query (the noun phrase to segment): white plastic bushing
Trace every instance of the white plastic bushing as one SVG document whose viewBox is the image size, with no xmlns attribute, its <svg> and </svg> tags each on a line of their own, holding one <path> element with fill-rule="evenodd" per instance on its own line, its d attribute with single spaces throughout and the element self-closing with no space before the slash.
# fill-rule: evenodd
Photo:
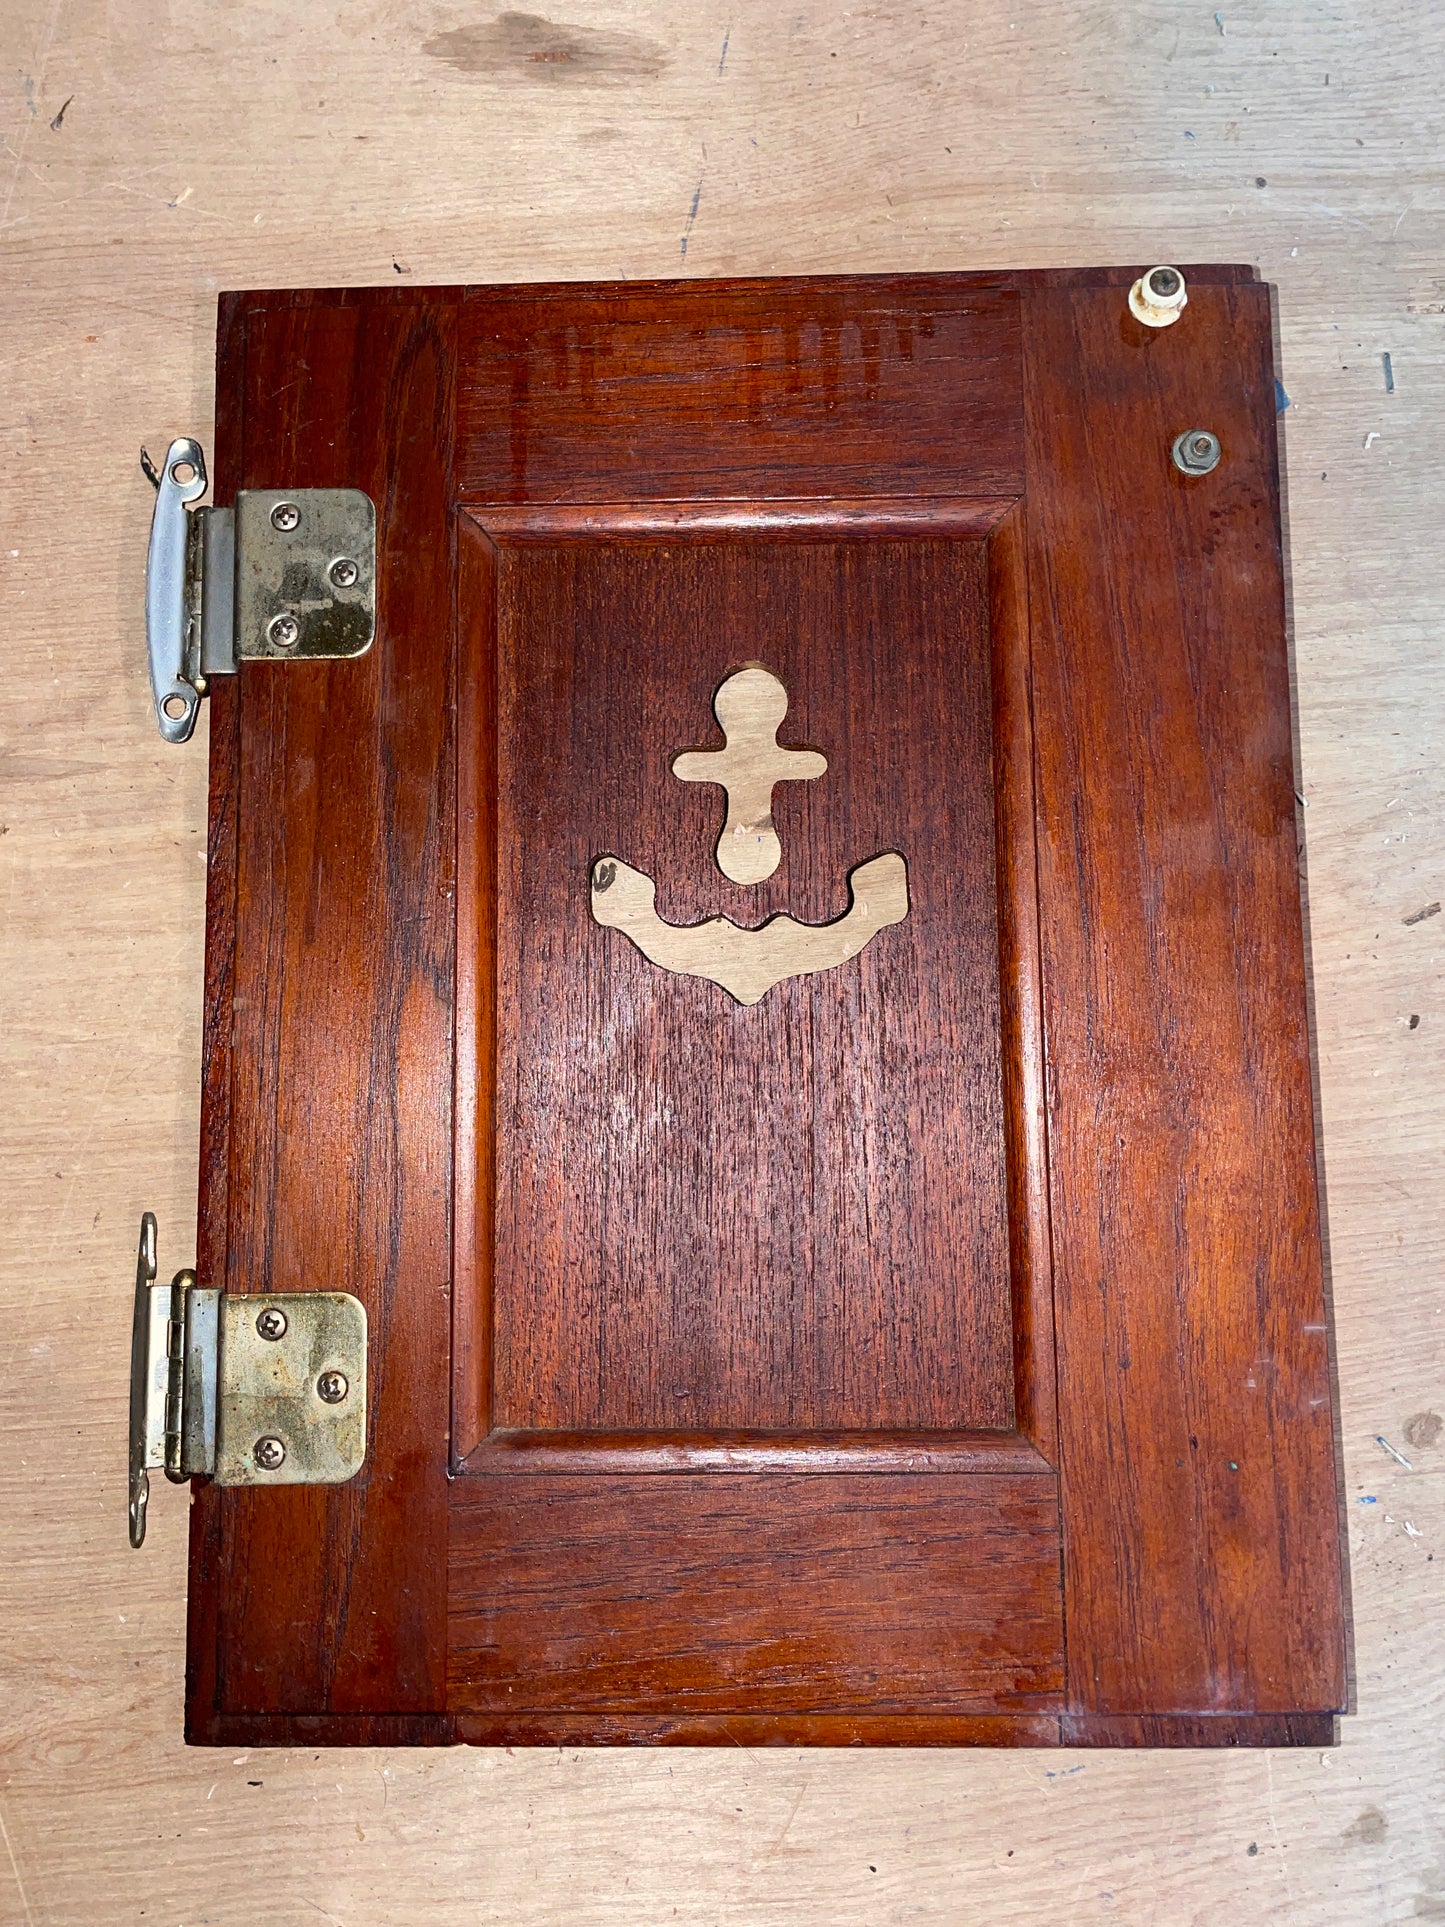
<svg viewBox="0 0 1445 1927">
<path fill-rule="evenodd" d="M 1187 293 L 1183 275 L 1179 270 L 1167 265 L 1159 265 L 1149 270 L 1132 285 L 1128 298 L 1130 311 L 1144 325 L 1154 328 L 1165 328 L 1177 321 L 1187 303 Z"/>
</svg>

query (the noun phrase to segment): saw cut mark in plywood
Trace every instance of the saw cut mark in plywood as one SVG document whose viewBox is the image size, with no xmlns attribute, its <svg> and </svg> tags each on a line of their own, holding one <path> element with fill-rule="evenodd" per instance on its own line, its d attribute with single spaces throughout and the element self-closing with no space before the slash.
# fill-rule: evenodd
<svg viewBox="0 0 1445 1927">
<path fill-rule="evenodd" d="M 716 849 L 717 866 L 730 880 L 743 885 L 761 884 L 777 870 L 782 849 L 772 821 L 772 792 L 778 782 L 815 779 L 826 773 L 828 759 L 818 751 L 781 747 L 775 738 L 788 709 L 787 691 L 779 679 L 760 665 L 750 665 L 729 676 L 716 691 L 713 710 L 727 742 L 723 750 L 690 750 L 675 757 L 672 773 L 682 781 L 714 783 L 724 788 L 727 798 L 726 818 Z"/>
<path fill-rule="evenodd" d="M 884 853 L 856 867 L 849 876 L 851 907 L 842 917 L 824 925 L 805 925 L 782 913 L 756 929 L 744 929 L 722 915 L 694 925 L 671 925 L 659 917 L 655 909 L 655 883 L 647 876 L 613 857 L 602 858 L 592 867 L 591 912 L 598 923 L 622 930 L 650 961 L 671 972 L 703 977 L 727 990 L 741 1005 L 753 1005 L 784 979 L 829 969 L 859 954 L 881 928 L 903 921 L 909 910 L 906 863 L 898 853 Z"/>
</svg>

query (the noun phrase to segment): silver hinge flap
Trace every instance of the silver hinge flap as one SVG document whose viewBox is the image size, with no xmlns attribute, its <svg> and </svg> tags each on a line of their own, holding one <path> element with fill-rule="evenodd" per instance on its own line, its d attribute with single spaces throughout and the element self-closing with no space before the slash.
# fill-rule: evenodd
<svg viewBox="0 0 1445 1927">
<path fill-rule="evenodd" d="M 238 1296 L 197 1286 L 194 1272 L 180 1271 L 169 1286 L 156 1284 L 156 1220 L 147 1212 L 141 1222 L 132 1330 L 129 1507 L 131 1545 L 144 1543 L 151 1470 L 177 1483 L 199 1473 L 224 1486 L 344 1483 L 360 1469 L 366 1453 L 367 1325 L 364 1306 L 350 1294 L 322 1291 Z"/>
<path fill-rule="evenodd" d="M 238 491 L 234 508 L 191 508 L 208 487 L 201 444 L 184 436 L 172 442 L 159 472 L 142 449 L 142 467 L 156 490 L 147 561 L 146 614 L 151 681 L 160 733 L 169 743 L 189 740 L 210 677 L 234 673 L 242 661 L 353 658 L 367 651 L 376 633 L 376 516 L 371 498 L 356 488 Z"/>
</svg>

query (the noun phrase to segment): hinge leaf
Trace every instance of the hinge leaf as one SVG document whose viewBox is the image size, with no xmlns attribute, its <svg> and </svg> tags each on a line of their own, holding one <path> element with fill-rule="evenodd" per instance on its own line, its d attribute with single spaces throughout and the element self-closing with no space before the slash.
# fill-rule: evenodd
<svg viewBox="0 0 1445 1927">
<path fill-rule="evenodd" d="M 131 1544 L 140 1547 L 145 1537 L 150 1471 L 162 1469 L 174 1483 L 205 1475 L 222 1485 L 328 1484 L 350 1480 L 364 1463 L 367 1437 L 367 1323 L 364 1305 L 350 1294 L 326 1291 L 235 1295 L 197 1285 L 194 1271 L 181 1270 L 167 1287 L 156 1284 L 156 1223 L 148 1212 L 141 1223 L 132 1329 L 129 1511 Z"/>
</svg>

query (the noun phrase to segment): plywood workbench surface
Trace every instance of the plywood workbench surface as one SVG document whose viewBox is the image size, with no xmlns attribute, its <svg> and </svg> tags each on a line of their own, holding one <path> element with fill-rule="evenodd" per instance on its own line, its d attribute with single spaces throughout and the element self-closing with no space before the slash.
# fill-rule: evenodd
<svg viewBox="0 0 1445 1927">
<path fill-rule="evenodd" d="M 797 1923 L 1384 1923 L 1445 1919 L 1440 1733 L 1445 1702 L 1445 1130 L 1441 1123 L 1445 684 L 1439 491 L 1445 430 L 1444 20 L 1420 0 L 1337 5 L 931 6 L 573 4 L 559 19 L 425 2 L 175 9 L 129 0 L 0 0 L 0 877 L 0 1193 L 6 1216 L 0 1335 L 0 1923 L 53 1927 L 437 1923 Z M 1355 1711 L 1335 1751 L 1245 1754 L 715 1751 L 188 1752 L 180 1742 L 185 1500 L 162 1488 L 143 1555 L 126 1547 L 124 1446 L 130 1291 L 140 1210 L 159 1213 L 163 1270 L 193 1255 L 206 799 L 205 743 L 165 747 L 149 715 L 140 587 L 151 498 L 136 452 L 188 431 L 210 442 L 216 292 L 222 288 L 1007 267 L 1176 260 L 1252 261 L 1278 289 L 1304 834 L 1355 1627 Z"/>
</svg>

